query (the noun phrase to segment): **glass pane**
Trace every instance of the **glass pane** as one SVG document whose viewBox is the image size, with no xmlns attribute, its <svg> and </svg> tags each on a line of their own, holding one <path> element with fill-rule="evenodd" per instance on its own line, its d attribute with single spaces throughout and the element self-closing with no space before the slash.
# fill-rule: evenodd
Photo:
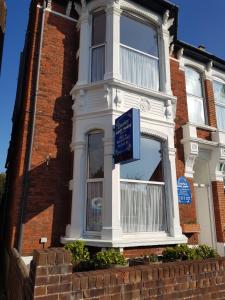
<svg viewBox="0 0 225 300">
<path fill-rule="evenodd" d="M 104 12 L 100 12 L 93 15 L 92 28 L 92 46 L 98 45 L 104 43 L 105 43 L 106 29 L 106 16 Z"/>
<path fill-rule="evenodd" d="M 163 231 L 167 230 L 166 205 L 164 191 L 164 186 L 159 186 L 152 184 L 133 183 L 127 182 L 121 182 L 121 225 L 123 232 L 129 233 L 136 232 L 152 232 Z"/>
<path fill-rule="evenodd" d="M 204 111 L 203 98 L 202 100 L 188 95 L 187 97 L 188 105 L 188 109 L 189 121 L 194 123 L 201 124 L 205 124 L 205 116 Z"/>
<path fill-rule="evenodd" d="M 202 86 L 201 77 L 200 73 L 199 73 L 193 69 L 188 67 L 185 68 L 186 87 L 187 93 L 195 96 L 202 97 L 203 97 L 202 92 Z"/>
<path fill-rule="evenodd" d="M 215 98 L 216 102 L 223 104 L 225 104 L 225 84 L 222 83 L 217 81 L 213 81 L 213 86 Z"/>
<path fill-rule="evenodd" d="M 122 15 L 121 18 L 121 24 L 120 29 L 121 27 L 120 35 L 121 43 L 128 46 L 138 50 L 154 56 L 158 57 L 157 31 L 151 26 L 146 25 L 131 18 L 124 15 Z"/>
<path fill-rule="evenodd" d="M 102 206 L 103 186 L 102 182 L 92 182 L 87 184 L 87 222 L 86 227 L 87 231 L 100 231 L 102 226 Z"/>
<path fill-rule="evenodd" d="M 217 105 L 216 108 L 217 119 L 217 123 L 218 129 L 225 131 L 225 107 L 224 107 Z"/>
<path fill-rule="evenodd" d="M 99 81 L 104 79 L 105 69 L 105 46 L 103 46 L 96 48 L 92 49 L 92 65 L 91 80 L 92 82 Z"/>
<path fill-rule="evenodd" d="M 91 178 L 104 178 L 104 155 L 103 140 L 103 136 L 104 138 L 103 132 L 100 132 L 96 133 L 90 133 L 88 136 L 88 168 L 89 166 L 88 173 L 88 177 Z"/>
<path fill-rule="evenodd" d="M 137 161 L 131 163 L 125 164 L 120 166 L 120 174 L 122 179 L 127 179 L 147 181 L 156 181 L 163 182 L 163 174 L 162 157 L 161 144 L 159 141 L 143 136 L 141 138 L 141 151 L 140 155 L 141 159 Z"/>
<path fill-rule="evenodd" d="M 138 86 L 158 91 L 159 89 L 159 70 L 158 59 L 147 56 L 135 51 L 122 46 L 121 45 L 120 56 L 120 71 L 122 80 L 132 83 Z"/>
</svg>

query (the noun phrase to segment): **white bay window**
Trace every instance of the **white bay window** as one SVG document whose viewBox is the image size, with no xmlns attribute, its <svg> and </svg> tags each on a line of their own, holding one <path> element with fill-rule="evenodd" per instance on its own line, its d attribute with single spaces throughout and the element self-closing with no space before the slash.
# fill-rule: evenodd
<svg viewBox="0 0 225 300">
<path fill-rule="evenodd" d="M 122 80 L 136 85 L 142 87 L 149 89 L 159 91 L 159 65 L 158 44 L 158 40 L 157 31 L 154 27 L 149 24 L 146 24 L 131 17 L 125 15 L 121 15 L 120 28 L 120 71 Z"/>
<path fill-rule="evenodd" d="M 217 124 L 219 130 L 221 130 L 225 131 L 225 83 L 215 80 L 214 79 L 213 84 L 214 94 L 216 106 Z"/>
</svg>

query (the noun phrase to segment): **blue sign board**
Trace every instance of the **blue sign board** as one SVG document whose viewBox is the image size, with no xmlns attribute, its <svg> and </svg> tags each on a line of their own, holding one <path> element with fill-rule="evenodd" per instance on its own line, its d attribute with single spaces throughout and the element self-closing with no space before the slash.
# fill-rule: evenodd
<svg viewBox="0 0 225 300">
<path fill-rule="evenodd" d="M 183 176 L 177 180 L 178 194 L 178 199 L 180 204 L 191 204 L 192 200 L 191 190 L 190 188 L 190 184 L 187 179 Z"/>
<path fill-rule="evenodd" d="M 114 154 L 115 163 L 128 163 L 140 159 L 140 113 L 139 109 L 132 108 L 128 111 L 115 120 L 115 156 Z"/>
</svg>

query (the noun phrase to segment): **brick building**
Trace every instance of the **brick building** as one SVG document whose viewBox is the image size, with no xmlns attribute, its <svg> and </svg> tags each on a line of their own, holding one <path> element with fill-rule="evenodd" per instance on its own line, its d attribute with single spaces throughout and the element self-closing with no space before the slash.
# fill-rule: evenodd
<svg viewBox="0 0 225 300">
<path fill-rule="evenodd" d="M 7 159 L 7 191 L 4 203 L 2 229 L 5 234 L 5 242 L 8 247 L 16 247 L 24 257 L 31 255 L 33 250 L 43 246 L 40 242 L 45 242 L 45 247 L 56 246 L 79 239 L 92 246 L 122 248 L 127 255 L 141 254 L 147 250 L 187 242 L 191 244 L 204 243 L 215 248 L 224 255 L 225 201 L 224 189 L 225 131 L 225 61 L 208 53 L 202 48 L 196 48 L 177 39 L 178 7 L 164 0 L 133 0 L 52 1 L 32 0 L 30 8 L 30 15 L 24 50 L 22 52 L 17 94 L 13 118 L 12 136 Z M 127 164 L 114 164 L 114 130 L 115 119 L 131 108 L 140 109 L 141 147 L 141 160 Z M 188 202 L 178 199 L 177 179 L 190 186 L 191 196 Z"/>
<path fill-rule="evenodd" d="M 1 70 L 1 66 L 2 56 L 3 48 L 4 38 L 6 22 L 6 5 L 5 0 L 0 0 L 0 72 Z"/>
</svg>

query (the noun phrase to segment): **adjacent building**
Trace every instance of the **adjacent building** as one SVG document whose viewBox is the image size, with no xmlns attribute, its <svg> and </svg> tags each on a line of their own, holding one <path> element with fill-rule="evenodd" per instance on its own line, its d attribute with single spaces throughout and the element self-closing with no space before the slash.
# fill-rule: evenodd
<svg viewBox="0 0 225 300">
<path fill-rule="evenodd" d="M 4 38 L 6 23 L 6 5 L 5 0 L 0 0 L 0 72 L 1 70 L 1 65 L 3 49 Z"/>
<path fill-rule="evenodd" d="M 166 246 L 183 243 L 196 244 L 201 243 L 208 244 L 224 254 L 225 203 L 224 184 L 225 140 L 225 62 L 202 48 L 197 48 L 177 40 L 178 7 L 164 0 L 141 0 L 43 1 L 32 0 L 30 8 L 30 16 L 24 50 L 22 54 L 16 102 L 14 111 L 12 136 L 7 159 L 7 196 L 5 201 L 3 225 L 7 247 L 16 247 L 23 256 L 31 255 L 34 248 L 55 246 L 79 239 L 91 246 L 120 248 L 127 255 L 143 254 Z M 115 120 L 132 107 L 140 110 L 140 141 L 141 159 L 127 164 L 114 164 L 114 130 Z"/>
</svg>

